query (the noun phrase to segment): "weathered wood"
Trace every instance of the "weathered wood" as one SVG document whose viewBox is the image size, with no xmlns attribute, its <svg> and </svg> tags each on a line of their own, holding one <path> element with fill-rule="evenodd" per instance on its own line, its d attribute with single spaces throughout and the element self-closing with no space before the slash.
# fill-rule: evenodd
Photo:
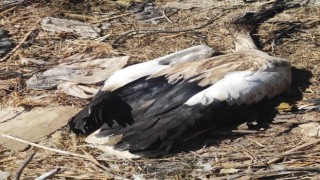
<svg viewBox="0 0 320 180">
<path fill-rule="evenodd" d="M 129 56 L 123 56 L 108 58 L 96 58 L 92 57 L 82 54 L 78 54 L 64 59 L 69 62 L 62 63 L 42 73 L 35 74 L 29 79 L 26 82 L 27 87 L 31 89 L 51 89 L 64 82 L 72 82 L 84 84 L 95 84 L 104 81 L 116 71 L 124 67 L 127 63 Z"/>
<path fill-rule="evenodd" d="M 41 25 L 44 30 L 54 32 L 64 32 L 75 33 L 79 35 L 84 38 L 95 38 L 99 37 L 101 30 L 100 28 L 93 26 L 89 24 L 78 21 L 72 20 L 62 19 L 50 17 L 45 17 L 47 18 L 42 19 Z"/>
<path fill-rule="evenodd" d="M 49 107 L 43 108 L 41 107 L 32 109 L 31 111 L 22 113 L 16 116 L 10 120 L 6 122 L 0 124 L 1 128 L 0 130 L 0 134 L 9 134 L 14 136 L 19 137 L 32 142 L 35 142 L 44 137 L 52 133 L 58 129 L 64 126 L 70 118 L 76 114 L 79 110 L 79 108 L 68 106 L 69 107 L 63 106 L 56 107 Z M 16 141 L 11 140 L 6 138 L 0 137 L 0 145 L 12 150 L 17 151 L 24 149 L 26 145 Z"/>
</svg>

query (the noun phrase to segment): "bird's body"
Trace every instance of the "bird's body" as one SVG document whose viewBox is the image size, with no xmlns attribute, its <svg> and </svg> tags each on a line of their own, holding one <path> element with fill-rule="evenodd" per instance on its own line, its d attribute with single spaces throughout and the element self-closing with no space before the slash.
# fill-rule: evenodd
<svg viewBox="0 0 320 180">
<path fill-rule="evenodd" d="M 248 49 L 229 54 L 175 65 L 161 70 L 146 77 L 142 77 L 127 84 L 111 92 L 101 92 L 100 96 L 106 98 L 102 101 L 98 98 L 109 110 L 103 113 L 95 112 L 97 116 L 103 119 L 113 114 L 113 118 L 118 124 L 104 124 L 101 129 L 89 136 L 88 142 L 103 145 L 104 149 L 118 150 L 142 155 L 164 153 L 168 152 L 174 144 L 204 129 L 217 127 L 233 121 L 239 114 L 247 112 L 264 99 L 270 99 L 284 91 L 289 86 L 291 79 L 290 63 L 282 59 L 270 56 L 266 53 L 255 49 Z M 94 105 L 95 100 L 91 101 Z"/>
</svg>

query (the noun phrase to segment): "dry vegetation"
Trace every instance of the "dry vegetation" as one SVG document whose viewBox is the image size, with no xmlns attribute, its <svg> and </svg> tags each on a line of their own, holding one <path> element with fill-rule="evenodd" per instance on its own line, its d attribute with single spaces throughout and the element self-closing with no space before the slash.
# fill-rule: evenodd
<svg viewBox="0 0 320 180">
<path fill-rule="evenodd" d="M 290 60 L 296 69 L 294 76 L 294 82 L 292 87 L 281 100 L 290 104 L 289 109 L 282 110 L 278 108 L 280 112 L 268 126 L 252 130 L 245 130 L 210 132 L 194 141 L 182 145 L 181 150 L 192 147 L 190 152 L 180 152 L 174 155 L 158 159 L 121 160 L 113 158 L 100 157 L 99 152 L 83 145 L 81 138 L 71 136 L 63 129 L 39 143 L 45 146 L 85 155 L 86 157 L 69 156 L 33 147 L 21 152 L 14 152 L 0 146 L 0 171 L 11 172 L 13 177 L 18 168 L 32 153 L 37 153 L 21 174 L 21 179 L 33 179 L 48 171 L 58 168 L 59 172 L 55 173 L 53 179 L 121 179 L 126 178 L 185 179 L 194 178 L 201 179 L 212 178 L 216 179 L 237 178 L 245 179 L 256 178 L 281 178 L 285 179 L 319 178 L 320 166 L 320 144 L 318 139 L 304 135 L 298 125 L 308 122 L 315 121 L 320 122 L 319 111 L 296 110 L 307 103 L 320 100 L 320 6 L 306 5 L 298 8 L 289 9 L 279 14 L 260 25 L 255 35 L 258 40 L 261 49 L 273 55 Z M 201 8 L 181 9 L 170 17 L 172 23 L 165 18 L 156 24 L 136 20 L 133 14 L 117 1 L 104 0 L 94 1 L 85 0 L 77 3 L 70 3 L 66 0 L 44 1 L 29 0 L 21 5 L 0 9 L 0 27 L 7 31 L 11 40 L 19 47 L 0 62 L 0 100 L 1 106 L 24 106 L 31 107 L 57 104 L 62 105 L 83 106 L 87 101 L 65 95 L 54 90 L 42 91 L 30 90 L 25 88 L 24 81 L 34 73 L 50 68 L 59 60 L 77 53 L 86 53 L 94 55 L 106 54 L 111 57 L 123 54 L 130 56 L 130 64 L 144 61 L 195 45 L 206 44 L 221 54 L 231 52 L 234 47 L 232 37 L 222 22 L 223 17 L 231 13 L 244 12 L 255 9 L 268 1 L 259 1 L 252 3 L 228 3 L 224 1 L 219 1 L 211 6 Z M 49 33 L 41 29 L 40 23 L 41 19 L 48 16 L 80 20 L 99 26 L 104 23 L 111 23 L 111 28 L 101 31 L 101 36 L 108 36 L 103 42 L 95 40 L 81 40 L 73 33 Z M 126 32 L 133 30 L 153 30 L 180 31 L 175 33 L 159 32 L 142 33 L 122 39 L 116 49 L 112 47 L 114 40 Z M 20 58 L 34 58 L 50 62 L 49 65 L 22 64 Z M 46 99 L 30 101 L 30 97 L 44 95 L 48 95 Z M 159 7 L 163 7 L 169 0 L 153 2 Z M 180 30 L 194 29 L 187 31 Z"/>
</svg>

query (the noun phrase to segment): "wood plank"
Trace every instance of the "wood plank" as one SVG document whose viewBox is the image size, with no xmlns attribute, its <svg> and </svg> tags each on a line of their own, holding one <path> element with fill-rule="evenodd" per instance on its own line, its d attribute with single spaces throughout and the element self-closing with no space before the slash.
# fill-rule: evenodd
<svg viewBox="0 0 320 180">
<path fill-rule="evenodd" d="M 2 109 L 0 111 L 0 123 L 6 122 L 9 121 L 20 114 L 24 111 L 24 108 L 22 107 L 12 108 L 14 107 L 8 107 L 10 108 Z"/>
<path fill-rule="evenodd" d="M 11 119 L 0 124 L 0 134 L 8 134 L 17 137 L 21 138 L 28 141 L 35 142 L 44 137 L 54 132 L 67 124 L 68 120 L 78 112 L 79 112 L 80 108 L 77 108 L 69 106 L 59 106 L 57 107 L 39 107 L 35 108 L 28 112 L 23 112 L 17 115 Z M 15 151 L 19 151 L 25 149 L 26 145 L 16 141 L 11 140 L 6 138 L 0 137 L 0 144 L 7 148 Z"/>
</svg>

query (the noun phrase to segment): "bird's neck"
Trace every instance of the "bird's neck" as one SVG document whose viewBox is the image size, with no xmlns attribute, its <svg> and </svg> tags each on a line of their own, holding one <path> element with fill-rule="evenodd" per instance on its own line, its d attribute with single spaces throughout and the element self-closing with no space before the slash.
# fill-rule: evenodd
<svg viewBox="0 0 320 180">
<path fill-rule="evenodd" d="M 236 33 L 235 34 L 235 39 L 236 37 L 235 44 L 235 50 L 238 51 L 252 49 L 257 49 L 257 47 L 254 42 L 252 38 L 248 32 L 238 32 Z"/>
</svg>

